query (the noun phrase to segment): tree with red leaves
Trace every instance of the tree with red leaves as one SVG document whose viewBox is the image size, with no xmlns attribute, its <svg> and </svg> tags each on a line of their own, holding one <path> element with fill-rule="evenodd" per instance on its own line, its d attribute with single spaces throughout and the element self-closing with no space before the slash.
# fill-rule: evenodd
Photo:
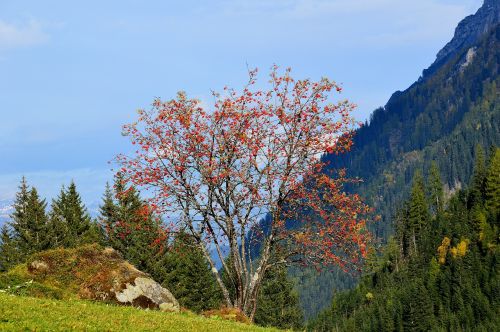
<svg viewBox="0 0 500 332">
<path fill-rule="evenodd" d="M 351 149 L 353 129 L 358 125 L 351 116 L 354 105 L 346 101 L 330 102 L 331 95 L 342 90 L 337 84 L 324 77 L 321 81 L 297 80 L 291 77 L 289 68 L 281 75 L 275 65 L 270 72 L 270 88 L 262 91 L 256 88 L 257 69 L 249 72 L 249 82 L 241 92 L 226 87 L 223 95 L 214 93 L 215 104 L 212 110 L 206 110 L 199 100 L 189 98 L 181 91 L 175 99 L 166 102 L 156 99 L 150 110 L 139 110 L 139 118 L 135 123 L 124 126 L 124 132 L 138 148 L 133 156 L 120 155 L 116 158 L 121 167 L 120 171 L 129 182 L 152 192 L 151 206 L 159 213 L 172 216 L 170 228 L 188 232 L 196 241 L 210 264 L 227 306 L 240 309 L 252 319 L 255 313 L 258 291 L 266 271 L 273 266 L 297 263 L 312 265 L 318 268 L 336 265 L 347 271 L 358 270 L 370 239 L 366 224 L 370 210 L 357 195 L 347 193 L 342 189 L 345 183 L 359 180 L 347 178 L 345 170 L 325 171 L 326 164 L 320 157 L 325 153 L 343 153 Z M 229 280 L 232 285 L 225 284 L 211 254 L 212 250 L 218 253 L 224 271 L 233 271 Z M 260 248 L 259 256 L 251 253 L 256 242 Z M 266 215 L 270 223 L 261 223 Z M 223 250 L 228 248 L 228 257 Z"/>
</svg>

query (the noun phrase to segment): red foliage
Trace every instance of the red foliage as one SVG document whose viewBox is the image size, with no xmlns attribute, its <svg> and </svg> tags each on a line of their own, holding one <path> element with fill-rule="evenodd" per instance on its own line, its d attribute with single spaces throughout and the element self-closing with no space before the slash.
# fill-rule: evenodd
<svg viewBox="0 0 500 332">
<path fill-rule="evenodd" d="M 181 91 L 176 98 L 169 101 L 155 100 L 151 110 L 140 110 L 138 119 L 135 123 L 124 126 L 124 131 L 139 148 L 134 156 L 119 155 L 117 159 L 127 180 L 154 193 L 150 206 L 158 213 L 178 215 L 175 222 L 191 231 L 196 238 L 216 245 L 222 241 L 230 244 L 232 256 L 239 262 L 243 278 L 250 276 L 251 267 L 246 267 L 248 242 L 245 237 L 252 228 L 254 235 L 259 233 L 260 221 L 266 214 L 272 215 L 272 221 L 262 241 L 268 240 L 273 255 L 263 265 L 264 271 L 270 263 L 299 261 L 320 266 L 335 264 L 347 270 L 356 269 L 366 252 L 370 236 L 366 228 L 366 215 L 371 211 L 358 196 L 343 192 L 343 184 L 359 180 L 347 178 L 344 169 L 325 175 L 325 163 L 320 157 L 325 153 L 345 153 L 351 148 L 353 131 L 358 124 L 351 118 L 351 112 L 355 106 L 347 101 L 330 103 L 331 95 L 342 90 L 336 83 L 324 78 L 317 82 L 292 79 L 289 68 L 282 76 L 274 66 L 270 75 L 271 88 L 267 90 L 254 89 L 257 70 L 251 71 L 248 85 L 240 92 L 225 87 L 225 95 L 214 94 L 215 102 L 212 110 L 205 109 L 199 100 L 189 98 Z M 298 221 L 299 227 L 288 228 L 289 220 Z M 274 257 L 278 251 L 280 258 Z"/>
</svg>

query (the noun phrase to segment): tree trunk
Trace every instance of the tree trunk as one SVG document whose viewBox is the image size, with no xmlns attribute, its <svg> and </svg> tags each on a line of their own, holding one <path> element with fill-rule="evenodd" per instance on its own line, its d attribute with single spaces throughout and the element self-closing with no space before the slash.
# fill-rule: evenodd
<svg viewBox="0 0 500 332">
<path fill-rule="evenodd" d="M 220 287 L 224 297 L 225 302 L 228 307 L 233 307 L 233 302 L 232 304 L 229 292 L 223 282 L 216 267 L 207 250 L 203 243 L 199 243 L 200 247 L 204 255 L 208 261 L 211 267 L 211 270 L 214 275 L 219 286 Z"/>
<path fill-rule="evenodd" d="M 244 302 L 243 311 L 249 317 L 252 322 L 253 320 L 257 306 L 257 302 L 258 292 L 265 273 L 267 268 L 268 262 L 270 257 L 271 247 L 273 240 L 273 235 L 270 235 L 266 242 L 264 250 L 258 267 L 250 280 L 247 292 L 246 291 L 247 296 Z"/>
<path fill-rule="evenodd" d="M 414 229 L 412 233 L 412 238 L 414 249 L 414 254 L 417 254 L 417 248 L 416 237 Z"/>
</svg>

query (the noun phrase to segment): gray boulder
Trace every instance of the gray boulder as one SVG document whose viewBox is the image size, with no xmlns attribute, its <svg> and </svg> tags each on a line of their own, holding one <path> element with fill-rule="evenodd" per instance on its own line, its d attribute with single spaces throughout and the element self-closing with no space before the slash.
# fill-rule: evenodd
<svg viewBox="0 0 500 332">
<path fill-rule="evenodd" d="M 144 277 L 136 277 L 133 283 L 127 283 L 123 289 L 115 291 L 116 300 L 120 303 L 147 308 L 158 308 L 163 311 L 171 311 L 178 312 L 180 309 L 179 303 L 169 291 L 150 278 Z"/>
</svg>

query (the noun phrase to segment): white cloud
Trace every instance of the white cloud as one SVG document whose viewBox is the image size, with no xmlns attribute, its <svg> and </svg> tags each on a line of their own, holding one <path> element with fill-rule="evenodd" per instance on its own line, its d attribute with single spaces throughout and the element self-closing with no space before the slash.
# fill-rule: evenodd
<svg viewBox="0 0 500 332">
<path fill-rule="evenodd" d="M 39 21 L 32 19 L 22 24 L 13 24 L 0 19 L 0 49 L 11 49 L 36 45 L 44 43 L 49 39 L 48 34 L 43 30 L 42 25 Z"/>
</svg>

